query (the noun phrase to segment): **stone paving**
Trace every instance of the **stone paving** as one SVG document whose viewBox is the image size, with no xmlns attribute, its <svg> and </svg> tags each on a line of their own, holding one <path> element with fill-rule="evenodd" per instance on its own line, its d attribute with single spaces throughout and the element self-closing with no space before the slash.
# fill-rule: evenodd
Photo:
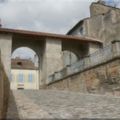
<svg viewBox="0 0 120 120">
<path fill-rule="evenodd" d="M 93 95 L 77 93 L 73 92 L 63 91 L 43 90 L 18 90 L 20 91 L 15 90 L 17 91 L 12 91 L 11 93 L 8 111 L 7 116 L 8 119 L 18 119 L 16 118 L 23 119 L 69 119 L 73 119 L 88 118 L 90 119 L 94 118 L 107 119 L 111 119 L 120 120 L 120 97 L 107 96 L 97 95 Z"/>
</svg>

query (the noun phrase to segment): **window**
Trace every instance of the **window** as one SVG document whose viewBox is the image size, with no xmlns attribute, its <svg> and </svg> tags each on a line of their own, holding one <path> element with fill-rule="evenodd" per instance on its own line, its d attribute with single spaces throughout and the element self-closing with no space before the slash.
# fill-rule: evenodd
<svg viewBox="0 0 120 120">
<path fill-rule="evenodd" d="M 31 72 L 28 76 L 28 82 L 33 82 L 33 74 Z"/>
<path fill-rule="evenodd" d="M 24 76 L 21 72 L 19 75 L 18 73 L 18 81 L 19 83 L 23 83 L 24 81 Z"/>
<path fill-rule="evenodd" d="M 17 62 L 17 65 L 22 66 L 22 62 Z"/>
</svg>

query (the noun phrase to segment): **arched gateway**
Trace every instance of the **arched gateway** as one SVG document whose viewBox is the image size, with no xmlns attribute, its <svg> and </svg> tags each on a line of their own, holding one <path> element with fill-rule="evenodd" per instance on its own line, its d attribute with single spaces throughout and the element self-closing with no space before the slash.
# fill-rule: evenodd
<svg viewBox="0 0 120 120">
<path fill-rule="evenodd" d="M 30 48 L 35 51 L 39 58 L 40 65 L 39 66 L 39 73 L 41 77 L 39 79 L 39 86 L 43 86 L 43 85 L 47 84 L 48 81 L 47 80 L 48 76 L 52 74 L 56 71 L 57 71 L 61 70 L 64 66 L 63 59 L 63 52 L 61 51 L 67 50 L 71 51 L 77 54 L 78 57 L 79 55 L 79 58 L 89 55 L 92 50 L 94 50 L 98 49 L 101 44 L 101 43 L 99 40 L 81 37 L 74 36 L 74 37 L 70 35 L 62 35 L 47 33 L 36 32 L 20 30 L 10 29 L 0 28 L 0 48 L 3 62 L 7 74 L 10 79 L 11 63 L 11 53 L 16 49 L 22 46 L 25 46 Z"/>
</svg>

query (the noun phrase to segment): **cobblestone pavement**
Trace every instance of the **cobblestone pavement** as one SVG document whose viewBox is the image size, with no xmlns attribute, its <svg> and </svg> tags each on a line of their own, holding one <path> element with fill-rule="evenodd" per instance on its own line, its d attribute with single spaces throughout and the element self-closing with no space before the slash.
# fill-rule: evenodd
<svg viewBox="0 0 120 120">
<path fill-rule="evenodd" d="M 16 119 L 18 118 L 23 119 L 40 119 L 44 118 L 53 119 L 51 118 L 58 119 L 56 118 L 63 119 L 71 119 L 90 118 L 116 118 L 116 120 L 120 120 L 120 97 L 105 96 L 97 95 L 93 95 L 77 93 L 73 92 L 63 91 L 43 90 L 20 90 L 18 91 L 12 91 L 10 98 L 9 106 L 7 116 L 7 118 Z"/>
</svg>

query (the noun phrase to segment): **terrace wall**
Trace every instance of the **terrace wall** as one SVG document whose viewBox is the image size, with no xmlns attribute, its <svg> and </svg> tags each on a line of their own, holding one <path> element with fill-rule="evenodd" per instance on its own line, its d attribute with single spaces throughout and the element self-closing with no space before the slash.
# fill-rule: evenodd
<svg viewBox="0 0 120 120">
<path fill-rule="evenodd" d="M 48 89 L 57 89 L 64 90 L 77 91 L 85 93 L 89 93 L 106 94 L 112 94 L 119 95 L 120 93 L 120 43 L 119 41 L 115 41 L 111 44 L 96 52 L 83 59 L 76 63 L 70 66 L 66 66 L 63 70 L 56 72 L 50 76 L 49 77 L 49 83 L 47 86 Z"/>
</svg>

